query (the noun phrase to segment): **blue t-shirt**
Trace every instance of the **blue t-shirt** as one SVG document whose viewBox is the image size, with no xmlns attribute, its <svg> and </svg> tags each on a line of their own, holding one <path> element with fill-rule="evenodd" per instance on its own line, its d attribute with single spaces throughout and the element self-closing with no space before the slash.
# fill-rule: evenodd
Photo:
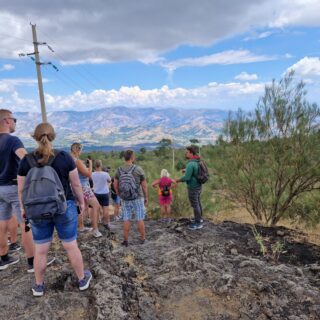
<svg viewBox="0 0 320 320">
<path fill-rule="evenodd" d="M 18 137 L 12 136 L 8 133 L 0 133 L 0 186 L 17 184 L 17 172 L 19 164 L 20 159 L 15 153 L 18 148 L 24 148 L 23 144 Z"/>
<path fill-rule="evenodd" d="M 54 160 L 51 166 L 53 167 L 53 168 L 57 173 L 64 189 L 65 195 L 67 200 L 74 200 L 74 198 L 70 184 L 69 179 L 69 172 L 74 170 L 76 167 L 74 161 L 70 155 L 66 152 L 61 150 Z M 18 174 L 20 176 L 26 176 L 29 170 L 30 170 L 30 166 L 26 158 L 23 158 L 20 163 Z"/>
</svg>

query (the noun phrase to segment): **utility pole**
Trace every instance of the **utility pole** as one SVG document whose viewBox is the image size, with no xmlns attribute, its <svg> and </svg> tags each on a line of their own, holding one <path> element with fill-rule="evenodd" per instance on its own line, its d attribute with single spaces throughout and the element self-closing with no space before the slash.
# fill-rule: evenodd
<svg viewBox="0 0 320 320">
<path fill-rule="evenodd" d="M 175 151 L 174 147 L 173 138 L 172 139 L 172 163 L 173 161 L 172 166 L 172 174 L 174 173 L 175 169 Z"/>
<path fill-rule="evenodd" d="M 37 37 L 36 30 L 36 25 L 31 24 L 32 30 L 34 49 L 35 61 L 37 73 L 38 82 L 38 86 L 41 109 L 42 119 L 43 122 L 47 122 L 47 118 L 46 111 L 44 96 L 43 86 L 42 79 L 41 70 L 41 66 L 39 54 Z"/>
</svg>

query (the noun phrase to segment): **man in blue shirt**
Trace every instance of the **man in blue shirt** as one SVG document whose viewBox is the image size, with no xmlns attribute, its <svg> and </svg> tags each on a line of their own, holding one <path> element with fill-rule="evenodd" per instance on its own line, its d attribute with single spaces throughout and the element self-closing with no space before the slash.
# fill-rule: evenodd
<svg viewBox="0 0 320 320">
<path fill-rule="evenodd" d="M 15 214 L 20 225 L 21 231 L 22 243 L 30 266 L 33 265 L 33 259 L 34 253 L 32 236 L 31 232 L 25 232 L 25 225 L 24 220 L 21 215 L 19 204 L 17 186 L 17 173 L 19 162 L 25 155 L 27 153 L 22 143 L 19 138 L 9 135 L 15 131 L 16 121 L 11 111 L 4 109 L 0 109 L 0 257 L 0 270 L 4 270 L 9 266 L 19 262 L 19 259 L 9 255 L 8 250 L 7 237 L 8 233 L 9 221 L 14 213 Z"/>
</svg>

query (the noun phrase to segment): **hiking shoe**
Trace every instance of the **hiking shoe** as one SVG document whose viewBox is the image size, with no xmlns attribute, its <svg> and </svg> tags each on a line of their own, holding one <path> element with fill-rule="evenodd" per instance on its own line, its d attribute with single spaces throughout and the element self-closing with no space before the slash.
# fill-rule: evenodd
<svg viewBox="0 0 320 320">
<path fill-rule="evenodd" d="M 84 227 L 78 230 L 80 231 L 78 232 L 82 232 L 80 233 L 84 232 L 88 232 L 93 230 L 93 228 L 88 227 Z"/>
<path fill-rule="evenodd" d="M 10 253 L 18 251 L 22 248 L 21 247 L 18 243 L 11 243 L 9 246 L 9 248 L 8 252 Z"/>
<path fill-rule="evenodd" d="M 89 288 L 90 282 L 92 278 L 92 275 L 90 271 L 89 270 L 85 270 L 84 273 L 84 277 L 83 279 L 79 281 L 79 287 L 80 291 L 83 291 Z"/>
<path fill-rule="evenodd" d="M 191 223 L 188 227 L 189 230 L 198 230 L 203 228 L 203 224 L 201 223 Z"/>
<path fill-rule="evenodd" d="M 93 236 L 96 238 L 102 237 L 102 236 L 101 232 L 97 229 L 96 229 L 92 231 Z"/>
<path fill-rule="evenodd" d="M 4 270 L 7 269 L 8 266 L 11 265 L 18 263 L 20 260 L 20 258 L 16 258 L 11 256 L 8 256 L 8 259 L 6 261 L 0 260 L 0 270 Z"/>
<path fill-rule="evenodd" d="M 35 284 L 32 288 L 33 296 L 38 297 L 40 297 L 44 295 L 44 284 L 40 284 L 40 285 Z"/>
<path fill-rule="evenodd" d="M 48 256 L 47 261 L 47 266 L 51 265 L 55 260 L 55 257 Z M 30 273 L 34 273 L 34 265 L 32 264 L 28 264 L 28 268 L 27 272 Z"/>
<path fill-rule="evenodd" d="M 141 244 L 142 245 L 147 243 L 147 240 L 145 239 L 139 239 L 139 244 Z"/>
<path fill-rule="evenodd" d="M 123 246 L 128 247 L 128 241 L 124 240 L 121 244 Z"/>
</svg>

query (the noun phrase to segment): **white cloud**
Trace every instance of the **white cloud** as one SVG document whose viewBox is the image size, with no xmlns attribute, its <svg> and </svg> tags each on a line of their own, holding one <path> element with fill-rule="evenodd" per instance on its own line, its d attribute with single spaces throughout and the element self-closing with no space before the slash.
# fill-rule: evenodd
<svg viewBox="0 0 320 320">
<path fill-rule="evenodd" d="M 252 36 L 247 36 L 249 37 L 244 38 L 244 41 L 248 41 L 252 40 L 263 39 L 271 36 L 274 32 L 270 31 L 264 31 L 266 32 L 262 32 L 257 34 L 253 34 Z"/>
<path fill-rule="evenodd" d="M 214 64 L 226 65 L 237 64 L 243 64 L 257 62 L 268 61 L 277 59 L 277 57 L 271 56 L 260 55 L 256 55 L 247 50 L 229 50 L 214 54 L 195 58 L 189 58 L 181 59 L 169 62 L 161 62 L 160 65 L 167 69 L 170 72 L 182 67 L 201 67 Z"/>
<path fill-rule="evenodd" d="M 320 57 L 304 57 L 304 58 L 300 60 L 287 69 L 287 71 L 294 70 L 296 74 L 304 78 L 320 77 Z"/>
<path fill-rule="evenodd" d="M 320 9 L 320 0 L 246 0 L 239 1 L 229 0 L 202 0 L 196 1 L 174 0 L 150 0 L 140 1 L 124 0 L 120 1 L 104 0 L 85 1 L 57 0 L 52 2 L 36 0 L 29 2 L 22 0 L 1 1 L 0 28 L 2 34 L 0 38 L 0 58 L 16 58 L 19 52 L 33 52 L 30 22 L 37 23 L 38 40 L 48 42 L 56 51 L 59 55 L 59 59 L 65 63 L 94 63 L 128 61 L 137 60 L 148 63 L 157 61 L 163 54 L 182 45 L 199 46 L 206 46 L 211 45 L 223 39 L 258 28 L 264 28 L 269 25 L 279 27 L 290 25 L 320 25 L 319 15 Z M 51 57 L 51 53 L 45 47 L 41 47 L 41 53 L 43 58 Z M 258 38 L 270 36 L 270 31 L 259 33 Z"/>
<path fill-rule="evenodd" d="M 14 65 L 10 64 L 5 64 L 1 67 L 0 68 L 0 72 L 3 71 L 10 71 L 14 69 L 15 69 Z"/>
<path fill-rule="evenodd" d="M 25 78 L 14 78 L 10 79 L 0 79 L 0 92 L 14 92 L 16 87 L 19 86 L 33 86 L 37 85 L 37 79 Z M 43 83 L 45 83 L 49 82 L 49 80 L 45 78 L 42 79 Z"/>
<path fill-rule="evenodd" d="M 170 88 L 166 86 L 159 88 L 147 90 L 142 89 L 138 86 L 128 87 L 124 86 L 117 90 L 96 90 L 88 94 L 79 91 L 67 96 L 55 96 L 46 94 L 46 102 L 49 110 L 64 110 L 68 109 L 75 110 L 86 110 L 121 105 L 129 107 L 165 107 L 169 106 L 176 107 L 196 107 L 203 106 L 217 108 L 223 108 L 227 103 L 230 109 L 234 107 L 234 101 L 235 97 L 248 99 L 248 96 L 257 99 L 259 95 L 263 92 L 265 83 L 256 83 L 254 84 L 233 82 L 235 83 L 210 83 L 206 86 L 191 89 L 181 88 Z"/>
<path fill-rule="evenodd" d="M 257 78 L 259 77 L 255 74 L 249 74 L 246 72 L 241 72 L 241 73 L 236 76 L 235 75 L 235 80 L 246 81 L 251 81 L 259 79 Z"/>
</svg>

